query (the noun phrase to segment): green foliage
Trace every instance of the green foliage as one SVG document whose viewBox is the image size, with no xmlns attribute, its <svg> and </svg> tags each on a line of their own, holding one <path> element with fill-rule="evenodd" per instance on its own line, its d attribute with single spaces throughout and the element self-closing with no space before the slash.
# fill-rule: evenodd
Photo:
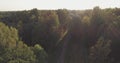
<svg viewBox="0 0 120 63">
<path fill-rule="evenodd" d="M 82 22 L 85 26 L 86 23 L 86 25 L 90 25 L 90 17 L 86 16 L 84 16 L 82 20 Z"/>
<path fill-rule="evenodd" d="M 38 44 L 37 44 L 31 49 L 33 50 L 35 55 L 36 55 L 36 63 L 46 63 L 47 58 L 47 54 L 42 47 Z"/>
<path fill-rule="evenodd" d="M 103 19 L 103 15 L 101 14 L 103 14 L 101 9 L 99 7 L 95 7 L 93 10 L 91 18 L 92 25 L 94 25 L 98 26 L 104 23 Z"/>
<path fill-rule="evenodd" d="M 17 40 L 18 42 L 18 34 L 16 29 L 11 27 L 9 27 L 2 23 L 0 23 L 0 45 L 4 47 L 15 47 L 16 45 Z"/>
<path fill-rule="evenodd" d="M 18 36 L 17 31 L 15 28 L 9 27 L 2 23 L 0 23 L 0 63 L 37 63 L 41 62 L 43 63 L 47 60 L 45 59 L 47 54 L 46 54 L 42 48 L 43 47 L 38 46 L 40 45 L 35 45 L 34 49 L 33 47 L 34 50 L 30 50 L 32 49 L 29 47 L 21 41 L 20 41 Z"/>
<path fill-rule="evenodd" d="M 53 10 L 49 10 L 47 11 L 41 11 L 40 18 L 39 19 L 45 24 L 51 28 L 54 28 L 55 26 L 55 28 L 59 26 L 59 19 L 57 13 Z"/>
<path fill-rule="evenodd" d="M 41 62 L 45 63 L 47 59 L 49 63 L 57 63 L 62 52 L 63 52 L 62 49 L 64 49 L 64 45 L 67 41 L 68 42 L 66 48 L 71 50 L 66 54 L 72 53 L 71 58 L 74 58 L 76 63 L 82 63 L 79 58 L 75 60 L 75 58 L 80 57 L 84 60 L 82 56 L 80 56 L 84 53 L 85 57 L 87 57 L 88 53 L 88 49 L 90 49 L 90 54 L 94 54 L 93 55 L 91 59 L 91 62 L 96 63 L 101 62 L 105 62 L 102 60 L 106 60 L 106 58 L 110 52 L 109 49 L 111 50 L 110 59 L 114 59 L 113 63 L 119 62 L 120 55 L 117 55 L 120 53 L 119 51 L 120 45 L 119 40 L 120 42 L 119 36 L 120 38 L 120 8 L 116 8 L 100 9 L 99 7 L 95 7 L 92 11 L 92 9 L 86 10 L 69 10 L 65 9 L 51 10 L 39 10 L 35 8 L 31 10 L 17 11 L 4 12 L 0 12 L 0 22 L 4 22 L 0 24 L 0 62 L 5 63 L 5 62 L 10 63 L 37 63 Z M 109 43 L 109 42 L 110 41 L 106 39 L 109 39 L 113 41 L 111 45 L 113 46 L 111 47 Z M 98 39 L 101 35 L 105 38 L 104 39 L 100 38 L 99 41 Z M 39 45 L 34 45 L 36 44 L 41 44 Z M 77 51 L 78 55 L 77 53 L 73 51 Z M 62 60 L 64 60 L 68 57 L 64 57 L 66 58 Z M 97 39 L 98 41 L 97 43 L 96 44 Z M 83 52 L 83 53 L 79 53 L 79 52 Z M 29 45 L 30 47 L 27 46 Z M 81 50 L 84 49 L 86 50 Z"/>
<path fill-rule="evenodd" d="M 59 19 L 60 24 L 63 24 L 61 25 L 66 24 L 67 24 L 70 18 L 69 13 L 69 11 L 65 9 L 59 9 L 55 12 L 57 12 Z"/>
<path fill-rule="evenodd" d="M 9 63 L 14 62 L 12 63 L 16 62 L 25 63 L 25 62 L 30 63 L 35 63 L 35 59 L 36 61 L 35 56 L 32 50 L 28 47 L 24 46 L 23 48 L 16 48 L 12 49 L 10 48 L 6 48 L 5 53 L 4 52 L 1 56 L 3 59 L 4 60 L 0 62 L 7 63 L 8 63 L 11 62 Z"/>
<path fill-rule="evenodd" d="M 90 63 L 108 63 L 110 62 L 107 62 L 108 56 L 109 55 L 111 51 L 110 47 L 111 45 L 111 41 L 109 40 L 104 40 L 104 38 L 102 37 L 100 38 L 99 38 L 96 44 L 90 48 L 90 53 L 89 57 L 90 59 Z"/>
<path fill-rule="evenodd" d="M 26 61 L 19 59 L 15 60 L 12 60 L 6 63 L 31 63 L 28 61 Z"/>
</svg>

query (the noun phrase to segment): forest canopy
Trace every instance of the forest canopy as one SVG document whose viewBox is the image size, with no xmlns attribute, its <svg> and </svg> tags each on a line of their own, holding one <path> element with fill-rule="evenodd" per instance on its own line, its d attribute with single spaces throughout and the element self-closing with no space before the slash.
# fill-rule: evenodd
<svg viewBox="0 0 120 63">
<path fill-rule="evenodd" d="M 120 61 L 120 54 L 119 56 L 120 50 L 120 23 L 120 8 L 110 8 L 102 9 L 98 7 L 94 7 L 94 9 L 82 10 L 70 10 L 66 9 L 50 10 L 39 10 L 35 8 L 30 10 L 16 11 L 8 11 L 0 12 L 0 63 L 89 63 L 119 63 Z"/>
</svg>

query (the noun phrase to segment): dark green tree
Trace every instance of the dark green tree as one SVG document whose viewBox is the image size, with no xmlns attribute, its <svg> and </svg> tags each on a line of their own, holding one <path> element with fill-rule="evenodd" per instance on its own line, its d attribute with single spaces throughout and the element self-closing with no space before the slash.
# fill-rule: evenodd
<svg viewBox="0 0 120 63">
<path fill-rule="evenodd" d="M 48 55 L 47 54 L 42 47 L 38 44 L 36 44 L 33 48 L 32 46 L 32 51 L 33 49 L 35 56 L 36 54 L 36 63 L 46 63 L 47 61 L 46 62 Z"/>
<path fill-rule="evenodd" d="M 89 58 L 89 62 L 92 63 L 109 63 L 111 61 L 109 60 L 108 62 L 108 55 L 109 55 L 111 51 L 110 47 L 111 45 L 111 41 L 110 40 L 106 40 L 102 37 L 100 38 L 99 38 L 96 44 L 90 48 Z"/>
</svg>

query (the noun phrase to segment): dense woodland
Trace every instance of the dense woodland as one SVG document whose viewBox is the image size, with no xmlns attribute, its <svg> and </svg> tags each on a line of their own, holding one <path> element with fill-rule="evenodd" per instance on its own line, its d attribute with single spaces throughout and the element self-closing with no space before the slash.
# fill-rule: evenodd
<svg viewBox="0 0 120 63">
<path fill-rule="evenodd" d="M 18 11 L 1 11 L 0 14 L 0 63 L 120 63 L 120 13 L 120 8 L 110 8 L 102 9 L 98 7 L 94 7 L 93 9 L 83 10 L 69 10 L 65 9 L 51 10 L 39 10 L 35 8 L 30 10 Z"/>
</svg>

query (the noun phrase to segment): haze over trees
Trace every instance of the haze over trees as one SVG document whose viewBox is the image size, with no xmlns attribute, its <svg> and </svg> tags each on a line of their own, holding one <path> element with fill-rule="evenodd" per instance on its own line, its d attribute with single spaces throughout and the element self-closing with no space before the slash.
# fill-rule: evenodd
<svg viewBox="0 0 120 63">
<path fill-rule="evenodd" d="M 110 8 L 102 9 L 98 7 L 94 7 L 94 9 L 82 10 L 69 10 L 65 9 L 51 10 L 39 10 L 35 8 L 30 10 L 16 11 L 8 11 L 0 12 L 0 63 L 119 63 L 120 61 L 120 12 L 120 8 Z"/>
</svg>

